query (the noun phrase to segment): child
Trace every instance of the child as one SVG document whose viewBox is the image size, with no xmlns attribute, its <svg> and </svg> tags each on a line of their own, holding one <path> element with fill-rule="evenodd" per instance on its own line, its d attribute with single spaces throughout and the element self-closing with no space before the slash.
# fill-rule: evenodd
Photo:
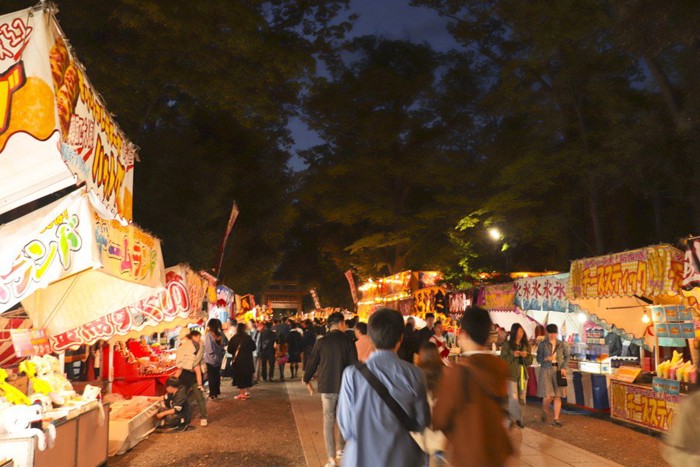
<svg viewBox="0 0 700 467">
<path fill-rule="evenodd" d="M 276 346 L 276 357 L 280 373 L 280 381 L 284 382 L 285 378 L 284 373 L 286 364 L 288 360 L 288 347 L 285 336 L 280 336 L 278 343 Z"/>
<path fill-rule="evenodd" d="M 190 422 L 190 411 L 187 393 L 187 388 L 175 377 L 169 377 L 166 383 L 166 394 L 164 397 L 164 407 L 156 416 L 158 420 L 162 420 L 159 428 L 167 430 L 178 431 L 184 431 L 188 426 Z"/>
</svg>

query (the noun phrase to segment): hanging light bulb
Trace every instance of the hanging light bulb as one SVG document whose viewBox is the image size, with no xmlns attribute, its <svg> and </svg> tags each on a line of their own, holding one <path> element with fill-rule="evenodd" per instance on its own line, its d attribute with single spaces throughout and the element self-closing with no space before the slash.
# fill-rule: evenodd
<svg viewBox="0 0 700 467">
<path fill-rule="evenodd" d="M 642 318 L 642 322 L 646 324 L 650 322 L 650 318 L 645 310 L 643 315 Z"/>
<path fill-rule="evenodd" d="M 578 313 L 578 318 L 579 322 L 584 323 L 587 321 L 587 317 L 585 313 L 581 312 Z"/>
</svg>

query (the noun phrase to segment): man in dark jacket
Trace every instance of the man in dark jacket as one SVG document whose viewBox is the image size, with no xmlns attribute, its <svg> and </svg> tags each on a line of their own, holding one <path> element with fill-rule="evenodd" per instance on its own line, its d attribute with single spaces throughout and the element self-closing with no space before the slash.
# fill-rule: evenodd
<svg viewBox="0 0 700 467">
<path fill-rule="evenodd" d="M 303 329 L 304 328 L 302 345 L 303 359 L 303 367 L 305 370 L 308 366 L 311 357 L 312 351 L 316 343 L 317 338 L 315 329 L 313 321 L 308 318 L 304 323 Z"/>
<path fill-rule="evenodd" d="M 338 445 L 339 449 L 336 453 L 335 432 L 336 412 L 343 372 L 345 368 L 357 362 L 357 354 L 356 345 L 343 333 L 346 329 L 344 318 L 341 312 L 330 314 L 328 320 L 329 332 L 316 342 L 301 382 L 306 385 L 311 395 L 314 391 L 311 380 L 318 370 L 318 390 L 322 395 L 324 435 L 326 450 L 330 465 L 336 465 L 336 455 L 342 455 L 344 441 L 340 435 Z"/>
<path fill-rule="evenodd" d="M 274 346 L 277 339 L 276 333 L 272 329 L 272 322 L 267 322 L 264 329 L 261 332 L 259 338 L 260 346 L 258 350 L 258 354 L 261 361 L 262 371 L 262 379 L 265 381 L 271 382 L 274 376 L 275 358 L 275 351 Z M 268 367 L 269 369 L 269 378 L 268 375 Z"/>
<path fill-rule="evenodd" d="M 419 340 L 420 338 L 419 346 L 424 344 L 428 342 L 433 335 L 435 335 L 434 327 L 435 317 L 434 313 L 427 313 L 425 316 L 426 325 L 419 332 Z"/>
<path fill-rule="evenodd" d="M 406 321 L 403 333 L 403 337 L 398 352 L 399 357 L 403 360 L 409 363 L 414 363 L 414 357 L 416 353 L 418 353 L 420 345 L 418 335 L 415 329 L 415 320 L 410 316 Z"/>
</svg>

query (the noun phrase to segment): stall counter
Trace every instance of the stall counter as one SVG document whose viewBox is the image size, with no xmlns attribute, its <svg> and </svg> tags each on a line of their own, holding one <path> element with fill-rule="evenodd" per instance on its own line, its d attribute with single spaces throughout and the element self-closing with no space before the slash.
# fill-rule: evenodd
<svg viewBox="0 0 700 467">
<path fill-rule="evenodd" d="M 109 456 L 123 454 L 138 444 L 155 430 L 157 421 L 155 417 L 161 399 L 141 396 L 136 396 L 128 400 L 117 401 L 113 404 L 112 413 L 109 424 Z"/>
<path fill-rule="evenodd" d="M 652 385 L 631 384 L 616 380 L 611 380 L 611 418 L 658 432 L 666 432 L 672 429 L 682 402 L 685 395 L 672 395 L 653 391 Z"/>
</svg>

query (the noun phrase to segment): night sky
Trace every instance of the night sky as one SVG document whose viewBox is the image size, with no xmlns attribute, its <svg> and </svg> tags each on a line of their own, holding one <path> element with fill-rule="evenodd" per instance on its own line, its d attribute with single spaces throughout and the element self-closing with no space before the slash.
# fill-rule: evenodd
<svg viewBox="0 0 700 467">
<path fill-rule="evenodd" d="M 436 50 L 444 52 L 449 50 L 457 45 L 447 29 L 447 21 L 432 10 L 410 6 L 408 0 L 352 0 L 349 13 L 354 13 L 359 16 L 348 38 L 370 35 L 378 35 L 389 39 L 408 40 L 415 42 L 427 42 Z M 309 130 L 299 118 L 292 118 L 289 125 L 295 142 L 294 150 L 302 150 L 319 144 L 321 141 L 317 134 Z M 291 157 L 290 166 L 295 170 L 303 169 L 303 162 L 295 157 Z"/>
</svg>

